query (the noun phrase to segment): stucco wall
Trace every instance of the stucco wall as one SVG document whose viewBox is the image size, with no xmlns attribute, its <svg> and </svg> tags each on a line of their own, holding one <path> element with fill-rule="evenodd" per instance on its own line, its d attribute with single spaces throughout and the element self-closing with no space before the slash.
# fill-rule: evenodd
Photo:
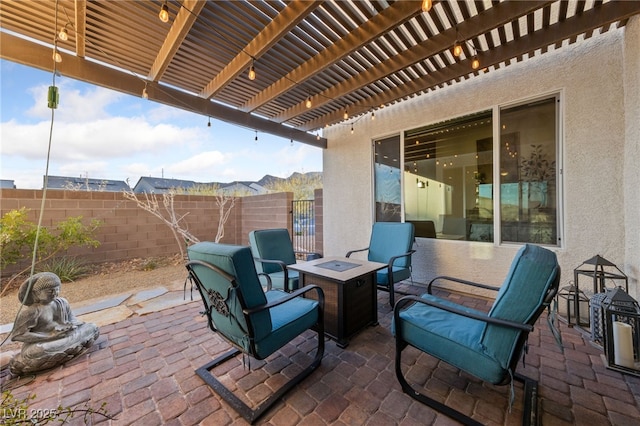
<svg viewBox="0 0 640 426">
<path fill-rule="evenodd" d="M 637 189 L 639 182 L 635 171 L 640 163 L 637 149 L 638 97 L 637 93 L 638 59 L 638 17 L 630 23 L 628 34 L 622 28 L 592 38 L 443 88 L 376 111 L 376 119 L 363 118 L 354 123 L 354 133 L 351 135 L 351 121 L 325 129 L 329 147 L 324 152 L 324 255 L 339 255 L 354 247 L 366 247 L 373 219 L 372 172 L 372 152 L 371 141 L 409 129 L 466 114 L 547 94 L 561 93 L 564 163 L 562 174 L 564 181 L 564 237 L 562 247 L 556 250 L 563 270 L 561 287 L 573 279 L 573 269 L 597 253 L 615 263 L 631 275 L 631 294 L 636 297 L 638 269 L 637 238 L 625 239 L 625 235 L 638 234 L 640 227 L 637 221 L 627 220 L 626 213 L 639 207 Z M 414 280 L 425 282 L 435 275 L 446 274 L 497 284 L 502 281 L 519 246 L 455 241 L 419 239 L 414 261 Z M 631 95 L 625 93 L 625 80 L 628 89 L 637 91 Z M 625 240 L 631 247 L 625 252 Z M 635 112 L 635 117 L 624 116 Z"/>
</svg>

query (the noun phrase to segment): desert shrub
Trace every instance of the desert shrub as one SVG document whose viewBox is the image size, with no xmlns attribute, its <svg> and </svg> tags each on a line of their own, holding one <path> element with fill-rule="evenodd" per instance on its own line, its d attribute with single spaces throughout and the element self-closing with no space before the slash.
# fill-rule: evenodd
<svg viewBox="0 0 640 426">
<path fill-rule="evenodd" d="M 82 216 L 70 217 L 60 222 L 52 229 L 41 227 L 37 240 L 37 247 L 35 263 L 37 265 L 52 259 L 61 252 L 75 246 L 83 246 L 96 247 L 100 244 L 94 237 L 95 232 L 101 225 L 101 221 L 93 220 L 86 226 L 82 221 Z M 11 210 L 0 218 L 0 269 L 4 270 L 8 265 L 16 264 L 19 260 L 32 258 L 38 230 L 37 225 L 28 219 L 28 209 L 22 208 L 18 210 Z M 14 277 L 23 275 L 30 267 L 18 272 L 3 288 L 3 291 L 8 288 Z"/>
<path fill-rule="evenodd" d="M 90 272 L 90 268 L 82 261 L 74 257 L 66 256 L 62 257 L 58 257 L 42 263 L 38 268 L 40 272 L 51 272 L 57 275 L 62 282 L 72 282 L 86 275 Z"/>
</svg>

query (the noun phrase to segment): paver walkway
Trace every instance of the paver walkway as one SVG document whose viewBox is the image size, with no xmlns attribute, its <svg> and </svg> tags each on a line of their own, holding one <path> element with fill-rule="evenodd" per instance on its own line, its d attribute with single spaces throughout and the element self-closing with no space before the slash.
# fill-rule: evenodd
<svg viewBox="0 0 640 426">
<path fill-rule="evenodd" d="M 103 402 L 113 421 L 94 415 L 93 421 L 116 425 L 210 425 L 245 424 L 244 420 L 214 394 L 195 373 L 195 369 L 230 347 L 207 328 L 206 320 L 198 313 L 202 308 L 200 300 L 183 299 L 182 287 L 145 293 L 134 306 L 130 297 L 120 304 L 87 315 L 105 319 L 109 310 L 121 312 L 125 317 L 100 326 L 101 336 L 87 353 L 62 367 L 19 382 L 4 382 L 4 386 L 19 385 L 12 390 L 17 398 L 31 393 L 38 395 L 31 408 L 52 409 L 60 405 L 99 408 Z M 390 331 L 391 313 L 387 293 L 379 292 L 378 305 L 380 325 L 366 329 L 354 337 L 347 348 L 341 349 L 328 340 L 322 366 L 259 420 L 257 424 L 290 425 L 434 425 L 457 424 L 451 419 L 424 406 L 402 393 L 394 372 L 394 341 Z M 640 379 L 606 369 L 601 358 L 602 352 L 578 331 L 561 324 L 564 354 L 557 347 L 543 316 L 529 339 L 530 347 L 525 366 L 519 364 L 519 371 L 538 380 L 542 425 L 640 425 Z M 515 383 L 516 399 L 509 413 L 509 388 L 487 385 L 443 363 L 409 348 L 402 357 L 411 379 L 425 386 L 428 393 L 466 412 L 486 425 L 519 425 L 522 413 L 522 387 Z M 312 353 L 314 333 L 308 333 L 270 358 L 267 363 L 251 360 L 251 370 L 243 367 L 241 358 L 227 372 L 226 385 L 234 386 L 241 397 L 255 402 L 284 380 L 278 370 L 284 367 L 285 376 L 309 359 L 307 351 Z M 476 304 L 469 297 L 453 294 L 459 301 Z M 84 418 L 75 418 L 71 424 L 85 424 Z"/>
</svg>

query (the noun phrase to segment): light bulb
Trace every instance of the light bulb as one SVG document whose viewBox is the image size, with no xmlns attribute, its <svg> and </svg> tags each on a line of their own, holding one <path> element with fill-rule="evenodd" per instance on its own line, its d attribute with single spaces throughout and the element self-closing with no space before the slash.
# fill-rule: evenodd
<svg viewBox="0 0 640 426">
<path fill-rule="evenodd" d="M 372 111 L 371 115 L 371 119 L 372 121 L 375 120 L 375 112 Z"/>
<path fill-rule="evenodd" d="M 166 1 L 162 6 L 160 11 L 159 14 L 159 18 L 163 23 L 167 23 L 169 20 L 169 13 L 167 3 L 166 5 Z"/>
<path fill-rule="evenodd" d="M 53 54 L 53 58 L 56 63 L 61 63 L 62 61 L 62 57 L 58 49 L 54 49 Z"/>
<path fill-rule="evenodd" d="M 432 0 L 423 0 L 422 3 L 422 11 L 424 12 L 428 12 L 431 10 L 432 6 Z"/>
<path fill-rule="evenodd" d="M 148 99 L 148 95 L 146 85 L 143 89 L 142 96 L 142 98 L 147 99 Z"/>
<path fill-rule="evenodd" d="M 457 42 L 455 42 L 453 49 L 453 54 L 455 57 L 459 57 L 462 53 L 462 46 Z"/>
<path fill-rule="evenodd" d="M 352 125 L 351 127 L 351 134 L 355 133 L 354 132 L 354 129 Z"/>
<path fill-rule="evenodd" d="M 305 103 L 306 108 L 311 108 L 312 106 L 312 102 L 310 97 L 308 97 Z"/>
<path fill-rule="evenodd" d="M 68 33 L 66 27 L 62 27 L 58 35 L 59 40 L 63 41 L 67 41 L 68 39 Z"/>
<path fill-rule="evenodd" d="M 479 68 L 480 64 L 480 63 L 477 57 L 474 57 L 472 61 L 472 67 L 474 70 Z"/>
<path fill-rule="evenodd" d="M 349 111 L 345 110 L 343 116 L 343 117 L 345 120 L 348 119 L 349 115 L 348 116 L 348 112 Z"/>
<path fill-rule="evenodd" d="M 254 66 L 252 65 L 249 70 L 248 75 L 249 80 L 255 80 L 256 76 L 256 72 Z"/>
</svg>

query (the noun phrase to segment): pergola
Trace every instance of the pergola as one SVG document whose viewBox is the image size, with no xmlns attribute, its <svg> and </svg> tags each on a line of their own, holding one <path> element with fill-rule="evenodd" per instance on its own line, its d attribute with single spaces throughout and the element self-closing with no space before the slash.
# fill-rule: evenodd
<svg viewBox="0 0 640 426">
<path fill-rule="evenodd" d="M 387 105 L 551 51 L 626 24 L 630 17 L 640 12 L 640 2 L 634 1 L 402 1 L 382 0 L 306 1 L 92 0 L 3 0 L 0 6 L 0 57 L 8 60 L 123 92 L 249 128 L 324 148 L 327 142 L 319 132 L 323 127 L 375 116 L 375 111 Z M 159 11 L 166 11 L 167 23 L 160 19 Z M 60 54 L 61 62 L 54 62 L 54 50 Z"/>
</svg>

